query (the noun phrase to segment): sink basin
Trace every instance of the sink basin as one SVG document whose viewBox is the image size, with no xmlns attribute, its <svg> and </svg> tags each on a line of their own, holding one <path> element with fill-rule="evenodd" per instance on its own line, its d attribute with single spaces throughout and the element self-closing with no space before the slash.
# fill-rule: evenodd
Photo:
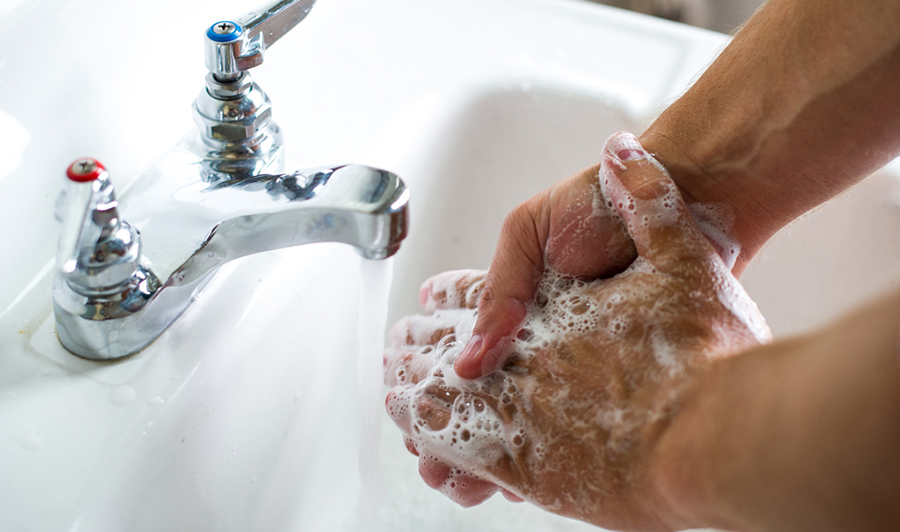
<svg viewBox="0 0 900 532">
<path fill-rule="evenodd" d="M 78 156 L 93 155 L 105 163 L 123 197 L 133 181 L 191 127 L 190 106 L 205 76 L 200 36 L 207 24 L 248 10 L 244 1 L 125 3 L 110 0 L 13 0 L 0 6 L 0 130 L 5 152 L 0 167 L 3 274 L 0 302 L 0 531 L 208 530 L 584 531 L 597 529 L 497 497 L 466 511 L 423 485 L 396 429 L 382 412 L 380 436 L 362 436 L 360 404 L 380 399 L 360 396 L 357 373 L 359 314 L 362 260 L 348 247 L 326 244 L 247 257 L 225 266 L 178 322 L 142 353 L 117 363 L 93 363 L 67 354 L 55 336 L 50 295 L 58 227 L 51 214 L 65 167 Z M 254 76 L 274 101 L 274 117 L 284 131 L 292 168 L 355 162 L 385 168 L 401 175 L 413 192 L 411 234 L 395 260 L 390 319 L 416 311 L 418 284 L 432 273 L 460 267 L 487 268 L 504 214 L 523 199 L 596 160 L 605 138 L 615 130 L 638 130 L 681 91 L 727 41 L 724 36 L 592 4 L 562 0 L 331 0 L 320 3 L 300 26 L 273 48 Z M 811 328 L 888 285 L 900 254 L 899 168 L 893 167 L 786 229 L 763 251 L 744 277 L 778 336 Z M 376 448 L 381 480 L 360 479 L 360 453 Z M 380 524 L 360 520 L 357 503 L 377 489 Z"/>
</svg>

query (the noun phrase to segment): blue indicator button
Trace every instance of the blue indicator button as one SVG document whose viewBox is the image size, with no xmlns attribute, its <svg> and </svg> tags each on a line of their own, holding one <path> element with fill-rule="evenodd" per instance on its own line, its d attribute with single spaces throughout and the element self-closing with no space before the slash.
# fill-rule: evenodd
<svg viewBox="0 0 900 532">
<path fill-rule="evenodd" d="M 242 28 L 237 24 L 231 21 L 219 21 L 211 26 L 207 31 L 207 37 L 213 41 L 216 42 L 226 43 L 235 41 L 239 39 L 242 33 Z"/>
</svg>

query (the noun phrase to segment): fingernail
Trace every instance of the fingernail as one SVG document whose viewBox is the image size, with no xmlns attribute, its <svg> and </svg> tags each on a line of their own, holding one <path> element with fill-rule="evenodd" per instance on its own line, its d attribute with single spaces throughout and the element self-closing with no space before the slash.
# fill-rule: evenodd
<svg viewBox="0 0 900 532">
<path fill-rule="evenodd" d="M 469 361 L 480 353 L 483 342 L 483 337 L 476 335 L 471 338 L 462 352 L 457 359 L 457 363 L 465 363 Z"/>
<path fill-rule="evenodd" d="M 632 134 L 623 132 L 616 135 L 610 147 L 610 151 L 614 153 L 618 159 L 624 162 L 629 161 L 647 158 L 647 154 L 636 137 Z"/>
<path fill-rule="evenodd" d="M 645 152 L 636 150 L 627 149 L 618 151 L 617 156 L 620 160 L 624 162 L 646 158 L 645 156 Z"/>
</svg>

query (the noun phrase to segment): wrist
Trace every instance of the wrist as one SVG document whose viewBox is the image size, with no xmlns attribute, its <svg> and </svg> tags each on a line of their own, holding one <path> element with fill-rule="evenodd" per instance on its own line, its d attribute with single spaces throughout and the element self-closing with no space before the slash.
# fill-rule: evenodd
<svg viewBox="0 0 900 532">
<path fill-rule="evenodd" d="M 711 368 L 696 381 L 690 389 L 684 391 L 676 414 L 657 444 L 650 462 L 650 483 L 661 508 L 665 508 L 669 519 L 669 526 L 674 530 L 689 528 L 721 527 L 728 528 L 729 523 L 716 514 L 714 468 L 709 459 L 712 452 L 711 443 L 716 439 L 713 433 L 714 426 L 707 399 L 719 378 L 717 368 Z"/>
<path fill-rule="evenodd" d="M 762 350 L 755 348 L 739 355 L 717 360 L 708 366 L 681 395 L 678 409 L 671 423 L 658 442 L 653 455 L 651 482 L 658 497 L 674 517 L 673 528 L 714 528 L 730 530 L 754 530 L 752 525 L 735 502 L 755 490 L 754 461 L 759 460 L 760 438 L 766 438 L 767 395 L 760 395 L 761 386 L 774 377 L 763 346 Z"/>
<path fill-rule="evenodd" d="M 897 324 L 900 319 L 900 292 L 810 335 L 756 347 L 741 354 L 713 362 L 680 397 L 677 412 L 655 446 L 647 476 L 661 507 L 667 508 L 676 526 L 723 528 L 729 530 L 899 530 L 897 480 L 900 476 L 900 372 L 897 365 Z"/>
<path fill-rule="evenodd" d="M 726 138 L 719 139 L 721 145 L 717 148 L 710 145 L 717 140 L 687 135 L 676 136 L 668 133 L 667 121 L 663 115 L 640 138 L 642 144 L 669 172 L 679 188 L 701 229 L 734 273 L 739 276 L 749 262 L 773 232 L 765 232 L 757 218 L 764 218 L 765 211 L 750 205 L 753 195 L 743 190 L 741 184 L 746 182 L 750 171 L 744 167 L 740 159 L 725 154 L 740 150 L 729 146 Z M 723 154 L 715 157 L 710 154 Z"/>
</svg>

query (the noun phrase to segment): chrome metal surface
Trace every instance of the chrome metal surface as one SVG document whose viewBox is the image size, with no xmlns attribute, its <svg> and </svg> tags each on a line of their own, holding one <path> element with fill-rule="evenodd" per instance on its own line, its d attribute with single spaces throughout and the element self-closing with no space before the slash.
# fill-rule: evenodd
<svg viewBox="0 0 900 532">
<path fill-rule="evenodd" d="M 114 189 L 107 172 L 103 169 L 97 177 L 89 181 L 81 182 L 69 179 L 58 203 L 58 208 L 63 226 L 57 256 L 57 264 L 61 275 L 72 288 L 82 293 L 107 293 L 116 290 L 130 279 L 135 271 L 140 253 L 140 237 L 133 227 L 120 218 Z M 97 163 L 90 159 L 84 159 L 71 164 L 69 175 L 91 175 L 97 170 Z"/>
<path fill-rule="evenodd" d="M 343 242 L 354 246 L 365 258 L 382 259 L 395 254 L 407 233 L 408 190 L 395 174 L 365 166 L 353 165 L 275 174 L 247 175 L 212 182 L 200 180 L 196 173 L 197 164 L 184 165 L 186 155 L 199 145 L 186 139 L 133 193 L 142 200 L 128 211 L 144 222 L 141 233 L 129 233 L 131 241 L 120 231 L 100 230 L 80 242 L 77 266 L 71 273 L 60 271 L 53 285 L 54 307 L 59 338 L 69 351 L 89 359 L 109 360 L 131 355 L 147 346 L 184 312 L 196 295 L 224 263 L 254 253 L 317 242 Z M 103 261 L 112 242 L 120 242 L 129 253 L 119 255 L 120 261 Z M 130 267 L 128 278 L 120 279 L 125 261 Z M 100 210 L 94 209 L 92 219 L 97 220 Z M 123 221 L 119 221 L 120 227 L 130 227 Z"/>
<path fill-rule="evenodd" d="M 210 72 L 222 79 L 230 79 L 242 72 L 259 65 L 263 62 L 265 49 L 272 45 L 305 18 L 315 4 L 315 0 L 277 0 L 266 4 L 237 18 L 234 22 L 226 21 L 213 25 L 212 30 L 221 35 L 234 35 L 234 38 L 223 42 L 207 37 L 205 53 L 206 65 Z M 216 29 L 216 25 L 224 23 L 232 24 L 236 27 L 227 32 L 228 28 Z M 234 29 L 238 30 L 236 35 Z"/>
<path fill-rule="evenodd" d="M 206 65 L 210 72 L 206 79 L 206 86 L 195 101 L 193 107 L 194 120 L 200 129 L 205 143 L 216 150 L 220 158 L 229 158 L 250 151 L 258 154 L 263 149 L 277 150 L 280 143 L 271 120 L 271 101 L 245 70 L 262 64 L 265 50 L 305 18 L 314 5 L 315 0 L 277 0 L 244 14 L 235 21 L 219 21 L 208 29 L 205 44 Z"/>
<path fill-rule="evenodd" d="M 201 132 L 203 140 L 210 146 L 224 153 L 239 151 L 246 147 L 257 146 L 265 142 L 266 137 L 273 134 L 269 129 L 271 118 L 271 103 L 268 97 L 252 79 L 248 73 L 242 73 L 237 79 L 227 82 L 220 82 L 211 74 L 207 75 L 206 86 L 198 96 L 193 105 L 194 120 Z"/>
<path fill-rule="evenodd" d="M 232 21 L 219 21 L 207 30 L 206 60 L 210 69 L 205 86 L 193 105 L 193 116 L 199 131 L 188 136 L 129 192 L 140 200 L 126 210 L 138 229 L 122 220 L 107 172 L 87 158 L 70 166 L 68 184 L 56 208 L 64 226 L 58 254 L 59 270 L 53 285 L 54 307 L 59 338 L 69 351 L 88 359 L 111 360 L 134 354 L 148 345 L 182 314 L 223 263 L 249 254 L 317 242 L 343 242 L 354 246 L 365 259 L 383 259 L 395 254 L 407 233 L 408 190 L 395 174 L 369 167 L 352 165 L 285 173 L 282 134 L 271 118 L 271 101 L 244 70 L 261 63 L 265 49 L 304 19 L 316 0 L 275 1 Z"/>
</svg>

